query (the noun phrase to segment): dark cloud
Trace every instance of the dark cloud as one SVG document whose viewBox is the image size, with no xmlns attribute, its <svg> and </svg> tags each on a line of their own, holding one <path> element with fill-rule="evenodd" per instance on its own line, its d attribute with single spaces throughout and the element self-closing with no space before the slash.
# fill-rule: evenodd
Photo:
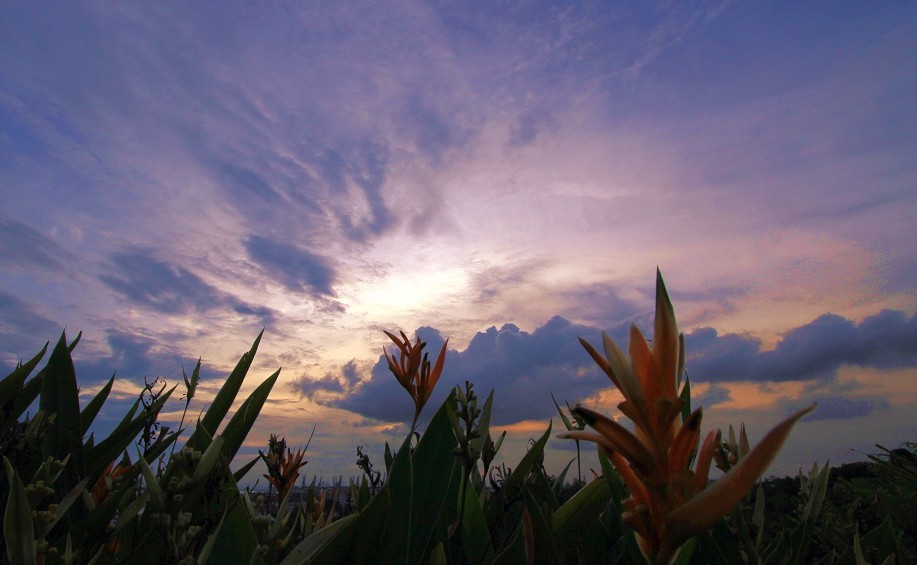
<svg viewBox="0 0 917 565">
<path fill-rule="evenodd" d="M 0 258 L 5 264 L 5 269 L 25 268 L 27 266 L 36 266 L 56 270 L 61 267 L 61 262 L 69 256 L 68 252 L 55 242 L 31 227 L 23 223 L 0 214 Z"/>
<path fill-rule="evenodd" d="M 267 201 L 275 204 L 280 202 L 280 197 L 277 191 L 261 176 L 250 169 L 234 165 L 230 163 L 217 163 L 213 166 L 217 173 L 217 179 L 221 185 L 227 188 L 242 188 Z"/>
<path fill-rule="evenodd" d="M 106 380 L 114 374 L 120 379 L 126 379 L 139 384 L 143 383 L 144 379 L 165 378 L 170 384 L 180 383 L 182 367 L 189 375 L 198 360 L 179 353 L 177 349 L 166 345 L 169 339 L 160 337 L 149 337 L 110 329 L 106 334 L 105 342 L 109 350 L 108 355 L 91 358 L 85 358 L 82 354 L 79 345 L 74 352 L 74 363 L 81 386 Z M 202 365 L 201 377 L 202 381 L 217 376 L 216 372 Z"/>
<path fill-rule="evenodd" d="M 427 98 L 415 93 L 406 103 L 402 115 L 404 122 L 412 135 L 417 149 L 429 159 L 433 164 L 441 164 L 446 153 L 451 149 L 464 143 L 469 139 L 470 131 L 461 126 L 456 118 L 445 111 L 441 110 Z"/>
<path fill-rule="evenodd" d="M 274 312 L 267 308 L 248 304 L 231 295 L 218 290 L 184 267 L 167 263 L 156 258 L 145 250 L 115 253 L 111 259 L 113 267 L 112 273 L 99 277 L 103 282 L 133 302 L 166 314 L 183 314 L 196 311 L 201 312 L 227 307 L 240 314 L 258 317 L 265 325 L 274 320 Z"/>
<path fill-rule="evenodd" d="M 322 177 L 331 189 L 332 193 L 343 191 L 348 185 L 348 181 L 353 182 L 361 191 L 368 210 L 368 217 L 363 213 L 358 214 L 351 208 L 334 208 L 337 218 L 343 229 L 345 235 L 351 240 L 364 242 L 371 236 L 378 236 L 387 231 L 394 223 L 394 217 L 384 201 L 382 194 L 389 158 L 389 149 L 385 142 L 375 139 L 365 139 L 340 152 L 331 150 L 324 151 L 320 162 Z"/>
<path fill-rule="evenodd" d="M 550 419 L 555 412 L 550 395 L 573 402 L 586 397 L 609 384 L 577 341 L 577 336 L 581 335 L 594 342 L 599 340 L 599 332 L 592 328 L 574 324 L 561 317 L 555 317 L 531 333 L 523 331 L 513 324 L 505 324 L 499 329 L 492 327 L 475 335 L 464 351 L 448 350 L 444 373 L 429 403 L 433 408 L 443 401 L 449 390 L 467 380 L 472 381 L 479 396 L 483 398 L 495 388 L 494 423 L 498 425 L 526 419 Z M 381 355 L 364 382 L 330 404 L 356 412 L 367 417 L 385 421 L 409 421 L 413 413 L 413 405 L 407 393 L 397 384 Z M 427 345 L 430 356 L 435 357 L 445 340 L 438 329 L 422 326 L 416 333 Z"/>
<path fill-rule="evenodd" d="M 296 391 L 308 398 L 313 399 L 318 395 L 339 394 L 351 389 L 358 383 L 361 378 L 359 374 L 361 364 L 357 360 L 353 359 L 334 372 L 326 372 L 321 378 L 314 378 L 304 375 L 293 380 L 290 386 Z"/>
<path fill-rule="evenodd" d="M 817 403 L 817 408 L 809 415 L 804 419 L 808 421 L 827 420 L 847 420 L 857 418 L 888 407 L 889 403 L 885 398 L 877 397 L 816 396 L 803 399 L 795 399 L 791 401 L 785 399 L 778 402 L 778 409 L 788 413 L 795 412 L 812 403 Z"/>
<path fill-rule="evenodd" d="M 333 288 L 336 275 L 328 260 L 289 243 L 252 234 L 244 243 L 250 257 L 264 268 L 284 286 L 290 290 L 298 292 L 304 292 L 314 297 L 331 297 L 335 294 Z"/>
<path fill-rule="evenodd" d="M 826 314 L 810 323 L 787 332 L 772 351 L 761 351 L 761 342 L 754 338 L 733 334 L 719 335 L 713 328 L 703 328 L 686 335 L 686 349 L 689 355 L 687 367 L 692 377 L 706 381 L 735 381 L 744 380 L 771 381 L 829 379 L 835 376 L 838 368 L 843 365 L 869 366 L 883 369 L 908 366 L 917 363 L 917 318 L 900 311 L 884 310 L 865 319 L 858 325 L 848 319 L 832 314 Z"/>
<path fill-rule="evenodd" d="M 559 293 L 570 306 L 566 310 L 567 315 L 599 327 L 609 327 L 632 322 L 637 323 L 639 327 L 644 328 L 652 324 L 652 312 L 646 309 L 645 304 L 639 304 L 620 296 L 620 286 L 612 284 L 595 284 Z"/>
<path fill-rule="evenodd" d="M 763 383 L 793 379 L 822 381 L 835 375 L 837 368 L 846 363 L 886 369 L 917 364 L 917 335 L 914 317 L 907 317 L 903 312 L 883 311 L 856 324 L 836 315 L 826 315 L 786 333 L 774 351 L 761 352 L 759 340 L 733 334 L 720 336 L 711 328 L 701 328 L 686 336 L 687 368 L 693 383 L 712 383 L 705 393 L 694 398 L 694 404 L 708 407 L 731 400 L 730 392 L 717 382 L 750 380 Z M 442 402 L 450 388 L 472 380 L 481 398 L 495 388 L 494 423 L 498 425 L 529 419 L 548 419 L 555 414 L 551 393 L 560 401 L 575 402 L 611 385 L 577 342 L 580 335 L 600 349 L 600 330 L 590 326 L 574 324 L 558 315 L 529 334 L 511 323 L 475 334 L 465 351 L 448 350 L 445 372 L 429 404 L 435 406 Z M 298 383 L 297 387 L 307 397 L 322 389 L 339 394 L 316 400 L 383 421 L 407 422 L 413 413 L 412 401 L 390 373 L 381 355 L 371 369 L 364 371 L 350 364 L 337 374 Z M 814 400 L 826 399 L 821 418 L 852 417 L 882 405 L 882 399 L 868 400 L 824 395 L 824 389 L 813 389 Z M 437 328 L 420 327 L 415 334 L 425 341 L 431 357 L 436 355 L 445 339 Z M 627 341 L 628 321 L 610 328 L 610 336 L 624 348 Z M 342 377 L 350 369 L 350 378 Z"/>
<path fill-rule="evenodd" d="M 63 328 L 58 324 L 44 316 L 36 305 L 9 294 L 0 292 L 0 347 L 0 361 L 10 365 L 10 369 L 20 360 L 30 357 L 39 351 L 46 341 L 55 339 Z"/>
<path fill-rule="evenodd" d="M 703 394 L 697 395 L 692 394 L 691 402 L 692 408 L 703 407 L 707 409 L 715 405 L 731 401 L 733 399 L 729 390 L 723 386 L 713 383 L 705 390 Z"/>
</svg>

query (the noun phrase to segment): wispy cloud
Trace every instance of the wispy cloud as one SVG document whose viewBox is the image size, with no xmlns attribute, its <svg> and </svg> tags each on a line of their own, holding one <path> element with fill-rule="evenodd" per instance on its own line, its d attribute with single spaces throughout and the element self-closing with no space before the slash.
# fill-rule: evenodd
<svg viewBox="0 0 917 565">
<path fill-rule="evenodd" d="M 70 258 L 72 254 L 50 238 L 24 223 L 0 214 L 0 260 L 5 262 L 6 269 L 20 271 L 36 266 L 54 271 L 58 271 L 63 267 L 62 262 Z"/>
<path fill-rule="evenodd" d="M 155 257 L 150 251 L 142 249 L 115 253 L 111 258 L 110 273 L 99 276 L 103 282 L 132 302 L 164 314 L 186 314 L 224 308 L 230 309 L 240 314 L 256 317 L 265 322 L 273 320 L 275 314 L 268 308 L 249 304 L 217 289 L 183 266 L 170 264 Z"/>
</svg>

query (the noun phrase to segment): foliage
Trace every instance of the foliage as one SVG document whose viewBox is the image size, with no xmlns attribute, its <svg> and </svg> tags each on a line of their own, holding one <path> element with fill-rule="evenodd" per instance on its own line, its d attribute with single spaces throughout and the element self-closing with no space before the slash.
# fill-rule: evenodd
<svg viewBox="0 0 917 565">
<path fill-rule="evenodd" d="M 232 411 L 260 343 L 260 334 L 192 428 L 183 421 L 199 382 L 200 361 L 190 376 L 182 372 L 185 389 L 181 423 L 175 431 L 159 425 L 159 415 L 176 390 L 159 381 L 149 382 L 116 427 L 104 438 L 89 432 L 113 388 L 113 376 L 81 410 L 71 354 L 80 337 L 69 343 L 63 334 L 40 371 L 48 346 L 0 380 L 0 456 L 3 460 L 0 501 L 4 514 L 0 562 L 19 563 L 459 563 L 814 563 L 902 563 L 917 550 L 913 509 L 917 496 L 917 457 L 914 444 L 873 456 L 853 472 L 816 465 L 795 479 L 767 479 L 736 504 L 706 484 L 706 469 L 691 470 L 692 461 L 715 461 L 730 477 L 750 467 L 742 461 L 762 458 L 748 444 L 744 431 L 712 432 L 698 452 L 700 411 L 691 412 L 689 383 L 682 379 L 683 355 L 673 319 L 662 321 L 654 349 L 635 349 L 638 357 L 666 344 L 668 351 L 654 353 L 676 379 L 661 403 L 677 430 L 648 431 L 666 450 L 646 454 L 592 411 L 567 406 L 569 418 L 553 400 L 569 437 L 598 443 L 601 474 L 586 483 L 578 475 L 567 481 L 574 459 L 556 476 L 548 476 L 543 464 L 551 423 L 518 462 L 495 462 L 507 432 L 495 437 L 491 431 L 494 390 L 481 402 L 471 382 L 454 389 L 421 431 L 416 421 L 443 369 L 445 346 L 433 364 L 422 353 L 425 344 L 389 334 L 401 357 L 386 354 L 390 368 L 415 401 L 414 424 L 399 447 L 386 446 L 385 466 L 376 470 L 359 445 L 356 460 L 363 477 L 348 486 L 295 488 L 307 448 L 290 449 L 283 438 L 271 435 L 265 450 L 233 474 L 229 465 L 248 435 L 280 372 L 268 376 Z M 668 517 L 654 518 L 644 503 L 671 502 L 658 486 L 690 484 L 694 499 L 712 490 L 717 514 L 707 525 L 668 541 L 658 530 Z M 606 344 L 607 359 L 587 347 L 595 361 L 616 364 L 609 373 L 630 399 L 649 398 L 644 376 L 623 374 L 622 357 Z M 239 488 L 238 482 L 259 459 L 265 461 L 270 489 L 266 496 Z M 663 452 L 675 461 L 658 482 L 651 482 Z M 753 485 L 760 471 L 728 484 Z M 186 430 L 192 433 L 182 446 L 178 439 Z M 641 407 L 623 408 L 638 416 Z M 622 450 L 636 467 L 623 461 Z"/>
</svg>

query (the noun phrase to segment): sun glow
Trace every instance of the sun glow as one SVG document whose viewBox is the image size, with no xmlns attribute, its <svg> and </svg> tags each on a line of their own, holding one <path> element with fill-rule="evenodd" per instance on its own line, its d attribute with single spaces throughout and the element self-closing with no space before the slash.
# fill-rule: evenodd
<svg viewBox="0 0 917 565">
<path fill-rule="evenodd" d="M 399 272 L 388 275 L 385 279 L 361 285 L 354 289 L 354 310 L 359 310 L 378 318 L 404 317 L 406 312 L 421 312 L 449 302 L 467 286 L 468 277 L 466 271 L 456 267 L 448 267 L 411 272 Z"/>
</svg>

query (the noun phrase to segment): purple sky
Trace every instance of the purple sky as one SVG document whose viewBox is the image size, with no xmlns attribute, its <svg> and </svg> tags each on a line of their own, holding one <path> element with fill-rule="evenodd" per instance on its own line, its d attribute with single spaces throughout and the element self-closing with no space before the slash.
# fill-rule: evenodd
<svg viewBox="0 0 917 565">
<path fill-rule="evenodd" d="M 615 414 L 616 397 L 575 339 L 608 331 L 623 343 L 630 323 L 650 331 L 655 267 L 661 267 L 687 340 L 689 373 L 705 410 L 705 429 L 746 421 L 753 442 L 793 409 L 818 399 L 821 407 L 798 427 L 772 471 L 785 474 L 815 461 L 860 459 L 877 442 L 891 447 L 917 439 L 917 251 L 913 218 L 917 217 L 917 5 L 911 3 L 547 2 L 142 3 L 8 3 L 0 9 L 0 335 L 0 364 L 8 368 L 66 330 L 85 334 L 76 354 L 78 377 L 86 399 L 117 369 L 116 391 L 99 426 L 118 421 L 146 376 L 175 380 L 201 356 L 207 377 L 195 405 L 199 411 L 263 326 L 267 330 L 247 391 L 282 365 L 281 378 L 245 453 L 251 455 L 275 431 L 300 444 L 316 424 L 307 473 L 352 475 L 357 444 L 381 464 L 381 441 L 399 442 L 413 413 L 408 397 L 379 361 L 385 330 L 419 331 L 435 349 L 448 336 L 451 350 L 435 402 L 453 385 L 472 378 L 482 396 L 496 388 L 496 423 L 511 431 L 505 450 L 511 466 L 554 413 L 550 393 Z M 556 468 L 571 457 L 569 441 L 552 440 L 547 462 Z M 178 419 L 177 401 L 164 417 Z"/>
</svg>

